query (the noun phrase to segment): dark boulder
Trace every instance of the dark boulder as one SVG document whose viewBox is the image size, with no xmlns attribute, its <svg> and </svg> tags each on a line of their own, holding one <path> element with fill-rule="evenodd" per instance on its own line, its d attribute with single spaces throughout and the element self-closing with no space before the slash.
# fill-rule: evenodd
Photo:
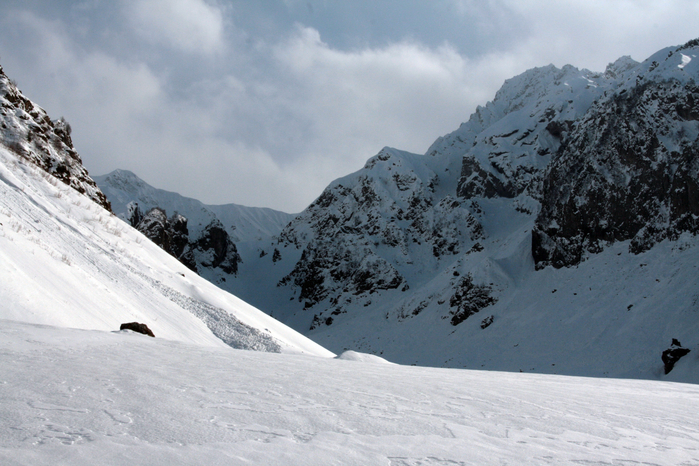
<svg viewBox="0 0 699 466">
<path fill-rule="evenodd" d="M 150 336 L 155 337 L 153 333 L 146 324 L 135 322 L 129 323 L 124 323 L 120 325 L 120 330 L 131 330 L 135 332 Z"/>
</svg>

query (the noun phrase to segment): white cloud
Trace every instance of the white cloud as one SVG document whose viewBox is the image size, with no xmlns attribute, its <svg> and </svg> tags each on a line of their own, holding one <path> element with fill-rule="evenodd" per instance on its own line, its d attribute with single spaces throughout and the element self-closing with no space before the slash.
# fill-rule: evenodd
<svg viewBox="0 0 699 466">
<path fill-rule="evenodd" d="M 101 174 L 116 168 L 130 169 L 155 186 L 214 203 L 233 202 L 299 212 L 332 180 L 358 169 L 385 145 L 421 153 L 439 136 L 457 128 L 480 105 L 491 99 L 504 80 L 535 66 L 571 64 L 601 71 L 608 62 L 628 53 L 640 61 L 661 47 L 692 39 L 691 21 L 677 21 L 677 10 L 689 17 L 699 15 L 697 4 L 680 0 L 671 3 L 622 0 L 607 2 L 500 0 L 485 3 L 472 0 L 454 0 L 464 6 L 448 20 L 485 33 L 486 41 L 497 35 L 497 46 L 480 47 L 472 54 L 463 52 L 472 44 L 442 41 L 442 45 L 427 46 L 419 35 L 405 41 L 404 35 L 343 50 L 312 27 L 277 28 L 265 8 L 249 3 L 227 4 L 220 0 L 122 0 L 115 12 L 128 13 L 128 21 L 98 15 L 107 4 L 101 2 L 82 16 L 75 11 L 50 21 L 42 19 L 42 12 L 17 14 L 16 8 L 0 19 L 0 46 L 6 71 L 18 81 L 29 97 L 47 109 L 53 118 L 64 115 L 72 124 L 75 143 L 91 173 Z M 319 19 L 335 4 L 314 8 Z M 76 14 L 82 20 L 79 32 L 70 21 Z M 501 38 L 492 28 L 504 28 Z"/>
<path fill-rule="evenodd" d="M 337 50 L 323 42 L 318 32 L 312 28 L 298 27 L 294 35 L 273 49 L 278 68 L 277 75 L 286 77 L 274 83 L 278 87 L 270 99 L 294 121 L 279 128 L 293 139 L 300 134 L 304 140 L 293 144 L 297 152 L 293 161 L 284 166 L 298 178 L 305 179 L 303 190 L 318 195 L 330 180 L 360 169 L 367 159 L 387 145 L 422 154 L 437 137 L 457 128 L 460 122 L 466 121 L 476 107 L 491 98 L 507 76 L 515 72 L 519 64 L 512 56 L 486 56 L 478 60 L 469 60 L 458 53 L 448 44 L 432 49 L 413 42 L 404 41 L 380 47 L 348 51 Z"/>
<path fill-rule="evenodd" d="M 137 33 L 146 39 L 154 43 L 171 47 L 189 53 L 215 54 L 224 48 L 224 20 L 221 10 L 203 0 L 126 0 L 127 15 Z"/>
<path fill-rule="evenodd" d="M 512 42 L 509 50 L 529 57 L 527 66 L 544 65 L 551 62 L 558 66 L 567 64 L 602 72 L 607 64 L 624 55 L 630 55 L 640 62 L 662 47 L 682 44 L 697 35 L 695 23 L 682 19 L 699 17 L 699 3 L 685 0 L 652 1 L 644 0 L 590 0 L 583 2 L 572 0 L 549 1 L 533 0 L 503 0 L 509 10 L 528 26 L 528 33 Z"/>
</svg>

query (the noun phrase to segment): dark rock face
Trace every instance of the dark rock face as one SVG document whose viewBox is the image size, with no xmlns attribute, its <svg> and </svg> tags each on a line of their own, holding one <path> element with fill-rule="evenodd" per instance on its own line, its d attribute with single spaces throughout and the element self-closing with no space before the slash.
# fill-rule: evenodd
<svg viewBox="0 0 699 466">
<path fill-rule="evenodd" d="M 0 66 L 0 143 L 30 162 L 41 168 L 75 190 L 87 196 L 106 209 L 111 211 L 110 203 L 89 175 L 72 143 L 70 125 L 62 118 L 51 120 L 45 111 L 25 97 L 16 86 L 4 73 Z"/>
<path fill-rule="evenodd" d="M 165 210 L 158 207 L 149 210 L 146 214 L 142 214 L 137 203 L 130 203 L 128 207 L 128 221 L 150 239 L 193 271 L 199 273 L 199 267 L 210 268 L 218 268 L 227 274 L 237 274 L 240 258 L 235 245 L 219 220 L 215 219 L 203 230 L 197 239 L 193 240 L 189 239 L 188 222 L 187 218 L 177 213 L 168 218 Z"/>
<path fill-rule="evenodd" d="M 470 249 L 473 244 L 484 235 L 482 226 L 467 204 L 449 195 L 435 195 L 441 184 L 437 171 L 426 165 L 422 157 L 385 147 L 381 152 L 367 162 L 363 169 L 328 187 L 320 197 L 286 227 L 279 236 L 278 244 L 284 247 L 292 246 L 301 251 L 300 258 L 277 286 L 291 286 L 299 302 L 309 309 L 323 302 L 318 318 L 328 326 L 326 313 L 333 315 L 336 321 L 346 312 L 345 307 L 359 297 L 366 302 L 372 293 L 408 290 L 409 285 L 401 270 L 412 270 L 417 261 L 419 267 L 440 267 L 440 261 L 449 262 Z"/>
<path fill-rule="evenodd" d="M 198 263 L 205 267 L 215 268 L 219 268 L 227 274 L 233 274 L 237 273 L 240 258 L 235 245 L 231 240 L 224 227 L 218 219 L 214 219 L 204 230 L 199 238 L 194 242 L 191 245 Z"/>
<path fill-rule="evenodd" d="M 156 207 L 150 210 L 141 217 L 140 211 L 137 206 L 133 210 L 133 215 L 130 220 L 132 224 L 139 218 L 141 219 L 135 227 L 152 241 L 181 262 L 191 270 L 197 272 L 197 268 L 189 242 L 187 224 L 187 219 L 179 214 L 174 214 L 170 219 L 164 210 Z"/>
<path fill-rule="evenodd" d="M 654 244 L 667 238 L 675 239 L 683 232 L 699 233 L 699 139 L 696 135 L 699 128 L 699 87 L 694 83 L 642 81 L 635 87 L 612 96 L 593 107 L 571 133 L 549 168 L 543 184 L 542 207 L 533 230 L 532 252 L 538 268 L 548 265 L 559 267 L 575 265 L 585 258 L 586 254 L 599 252 L 607 243 L 630 240 L 630 251 L 636 253 L 650 249 Z"/>
<path fill-rule="evenodd" d="M 136 228 L 143 219 L 143 214 L 137 202 L 132 202 L 127 205 L 127 220 L 131 225 L 132 227 Z"/>
<path fill-rule="evenodd" d="M 131 330 L 135 332 L 150 336 L 151 337 L 156 337 L 146 324 L 135 322 L 129 323 L 124 323 L 120 325 L 120 330 Z"/>
<path fill-rule="evenodd" d="M 508 182 L 504 183 L 490 172 L 485 171 L 473 157 L 464 157 L 461 174 L 457 189 L 457 196 L 468 199 L 476 197 L 484 197 L 488 198 L 499 197 L 513 198 L 518 194 L 512 184 Z"/>
<path fill-rule="evenodd" d="M 290 274 L 283 278 L 280 284 L 285 285 L 291 282 L 300 290 L 298 300 L 305 303 L 305 307 L 309 308 L 328 297 L 333 292 L 338 292 L 338 285 L 343 286 L 341 292 L 357 294 L 397 288 L 403 284 L 404 279 L 393 266 L 376 254 L 369 248 L 362 248 L 358 251 L 355 244 L 346 243 L 341 239 L 338 241 L 330 241 L 326 242 L 321 240 L 312 241 L 303 251 L 301 257 Z"/>
<path fill-rule="evenodd" d="M 690 352 L 689 348 L 684 348 L 678 340 L 673 338 L 671 346 L 663 352 L 661 358 L 663 362 L 664 366 L 664 370 L 666 375 L 672 370 L 677 362 L 681 358 Z"/>
<path fill-rule="evenodd" d="M 498 301 L 492 294 L 492 287 L 484 284 L 474 284 L 472 275 L 470 274 L 461 278 L 449 302 L 450 306 L 451 324 L 455 326 L 463 322 L 469 317 L 484 308 L 493 304 Z M 489 321 L 483 328 L 487 327 L 492 321 L 492 316 Z M 487 318 L 482 322 L 487 322 Z"/>
</svg>

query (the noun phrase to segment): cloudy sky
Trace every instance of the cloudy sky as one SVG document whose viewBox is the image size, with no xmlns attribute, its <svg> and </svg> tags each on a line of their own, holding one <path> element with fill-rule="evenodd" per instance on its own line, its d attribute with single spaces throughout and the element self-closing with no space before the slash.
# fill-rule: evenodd
<svg viewBox="0 0 699 466">
<path fill-rule="evenodd" d="M 699 1 L 691 0 L 167 0 L 4 0 L 0 6 L 0 64 L 28 97 L 46 109 L 53 119 L 63 116 L 72 124 L 74 143 L 90 173 L 97 176 L 118 168 L 131 170 L 152 185 L 213 204 L 232 203 L 298 212 L 315 199 L 330 181 L 360 168 L 385 145 L 423 154 L 437 137 L 456 129 L 479 106 L 491 99 L 504 80 L 535 66 L 569 64 L 597 71 L 624 54 L 640 61 L 659 49 L 698 37 Z"/>
</svg>

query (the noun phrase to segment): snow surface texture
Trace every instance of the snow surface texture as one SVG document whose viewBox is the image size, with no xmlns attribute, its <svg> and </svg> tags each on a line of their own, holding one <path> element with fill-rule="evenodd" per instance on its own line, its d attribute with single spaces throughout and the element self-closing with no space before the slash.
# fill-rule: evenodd
<svg viewBox="0 0 699 466">
<path fill-rule="evenodd" d="M 414 367 L 197 346 L 126 332 L 87 331 L 0 321 L 0 463 L 4 465 L 172 465 L 187 464 L 344 466 L 530 465 L 694 465 L 699 464 L 699 386 L 651 381 L 600 379 Z"/>
<path fill-rule="evenodd" d="M 270 351 L 303 352 L 327 356 L 332 354 L 279 322 L 197 276 L 134 229 L 89 199 L 24 159 L 0 146 L 0 297 L 0 318 L 36 323 L 89 329 L 110 330 L 118 329 L 121 323 L 135 321 L 147 324 L 157 337 L 213 346 L 227 344 L 234 347 Z"/>
</svg>

